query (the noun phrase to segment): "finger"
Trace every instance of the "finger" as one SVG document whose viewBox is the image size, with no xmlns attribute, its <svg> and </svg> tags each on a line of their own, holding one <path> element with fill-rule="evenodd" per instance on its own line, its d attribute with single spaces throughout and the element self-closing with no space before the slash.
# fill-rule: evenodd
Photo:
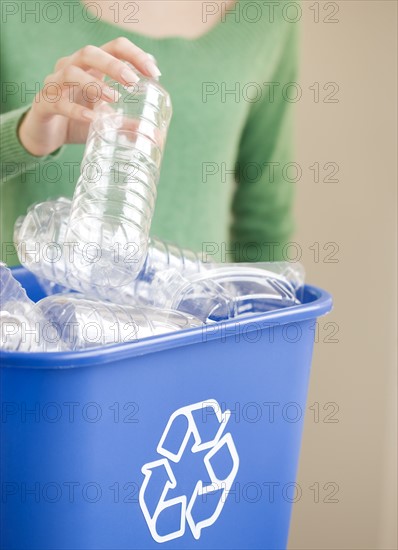
<svg viewBox="0 0 398 550">
<path fill-rule="evenodd" d="M 63 68 L 68 64 L 70 64 L 70 60 L 71 56 L 66 56 L 57 60 L 57 61 L 54 68 L 54 72 L 57 72 Z"/>
<path fill-rule="evenodd" d="M 108 102 L 112 102 L 117 101 L 120 97 L 119 92 L 110 87 L 103 81 L 93 75 L 89 74 L 80 68 L 72 65 L 68 65 L 56 73 L 46 78 L 45 85 L 54 84 L 58 84 L 61 88 L 62 94 L 68 96 L 71 102 L 76 102 L 79 98 L 89 103 L 94 103 L 102 99 Z M 51 87 L 48 85 L 49 95 L 51 95 Z"/>
<path fill-rule="evenodd" d="M 65 117 L 71 119 L 82 122 L 92 122 L 96 117 L 95 112 L 88 108 L 82 105 L 69 101 L 66 97 L 62 97 L 56 101 L 52 102 L 48 102 L 46 106 L 46 115 L 60 115 Z"/>
<path fill-rule="evenodd" d="M 85 46 L 69 58 L 67 64 L 76 66 L 86 71 L 92 71 L 99 72 L 108 76 L 112 79 L 117 81 L 124 85 L 131 85 L 139 81 L 138 75 L 122 61 L 101 48 L 93 46 Z"/>
<path fill-rule="evenodd" d="M 101 71 L 93 69 L 87 71 L 88 74 L 92 75 L 99 80 L 103 81 L 104 77 L 104 75 Z"/>
<path fill-rule="evenodd" d="M 120 37 L 103 45 L 102 49 L 117 58 L 129 62 L 137 68 L 142 73 L 148 76 L 156 78 L 160 76 L 161 73 L 155 62 L 155 58 L 137 46 L 125 37 Z"/>
</svg>

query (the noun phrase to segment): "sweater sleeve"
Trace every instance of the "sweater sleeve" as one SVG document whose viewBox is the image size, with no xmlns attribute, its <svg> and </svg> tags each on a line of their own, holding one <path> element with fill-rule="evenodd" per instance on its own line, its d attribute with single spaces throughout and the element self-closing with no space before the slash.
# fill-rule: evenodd
<svg viewBox="0 0 398 550">
<path fill-rule="evenodd" d="M 283 249 L 291 237 L 293 229 L 292 210 L 294 185 L 291 181 L 293 175 L 284 169 L 287 163 L 292 162 L 292 109 L 295 103 L 287 101 L 286 97 L 291 98 L 292 90 L 288 96 L 282 93 L 286 84 L 295 82 L 297 67 L 297 25 L 293 24 L 289 29 L 271 81 L 274 92 L 272 95 L 270 84 L 266 87 L 265 92 L 259 101 L 252 105 L 242 136 L 239 149 L 236 176 L 237 185 L 232 204 L 231 249 L 234 253 L 234 261 L 275 261 L 283 259 Z"/>
<path fill-rule="evenodd" d="M 10 111 L 4 114 L 0 115 L 0 184 L 22 174 L 28 170 L 32 169 L 38 165 L 38 163 L 44 162 L 49 159 L 57 157 L 62 148 L 47 156 L 39 157 L 30 154 L 24 147 L 19 140 L 18 135 L 18 128 L 23 118 L 30 108 L 24 105 L 23 107 Z"/>
</svg>

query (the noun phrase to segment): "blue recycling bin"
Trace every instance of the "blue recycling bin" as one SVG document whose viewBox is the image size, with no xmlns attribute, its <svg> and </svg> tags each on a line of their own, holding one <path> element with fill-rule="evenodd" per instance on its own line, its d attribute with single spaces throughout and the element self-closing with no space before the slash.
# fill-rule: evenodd
<svg viewBox="0 0 398 550">
<path fill-rule="evenodd" d="M 330 311 L 333 303 L 330 295 L 316 287 L 305 286 L 303 305 L 185 331 L 88 351 L 51 354 L 34 353 L 28 354 L 2 352 L 1 360 L 1 549 L 6 550 L 28 550 L 227 549 L 286 549 L 292 504 L 297 498 L 296 476 L 313 348 L 316 319 Z M 13 272 L 35 301 L 43 296 L 34 277 L 21 268 Z"/>
</svg>

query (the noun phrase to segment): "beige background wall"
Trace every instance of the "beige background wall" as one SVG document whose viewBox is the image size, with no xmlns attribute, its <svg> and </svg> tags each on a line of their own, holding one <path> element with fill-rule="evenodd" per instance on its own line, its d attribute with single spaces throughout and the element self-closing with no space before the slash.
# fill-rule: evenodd
<svg viewBox="0 0 398 550">
<path fill-rule="evenodd" d="M 310 7 L 314 2 L 304 0 L 302 24 L 302 63 L 301 82 L 304 97 L 298 102 L 297 159 L 303 169 L 303 178 L 297 185 L 297 241 L 301 246 L 309 280 L 331 291 L 335 299 L 335 309 L 331 315 L 320 322 L 320 342 L 316 346 L 308 406 L 319 403 L 320 421 L 315 423 L 313 410 L 307 410 L 304 438 L 298 480 L 303 494 L 294 509 L 289 549 L 396 549 L 396 377 L 395 348 L 396 206 L 397 56 L 396 32 L 397 6 L 396 1 L 348 0 L 331 3 L 339 5 L 338 24 L 314 23 Z M 308 87 L 315 83 L 336 82 L 339 86 L 338 103 L 315 103 Z M 336 162 L 339 166 L 338 183 L 314 182 L 312 172 L 307 168 L 315 163 Z M 338 243 L 339 251 L 334 257 L 338 263 L 326 263 L 327 251 L 321 249 L 328 242 Z M 337 343 L 326 342 L 334 326 L 324 326 L 328 321 L 338 325 Z M 336 405 L 323 408 L 329 402 L 337 404 L 339 411 L 330 419 L 338 419 L 335 423 L 325 421 Z M 314 262 L 314 252 L 308 248 L 315 242 L 320 244 L 319 262 Z M 336 503 L 322 501 L 337 486 Z M 314 483 L 319 483 L 319 503 L 314 502 Z M 320 2 L 321 21 L 324 12 L 325 2 Z M 326 482 L 334 484 L 323 489 Z"/>
</svg>

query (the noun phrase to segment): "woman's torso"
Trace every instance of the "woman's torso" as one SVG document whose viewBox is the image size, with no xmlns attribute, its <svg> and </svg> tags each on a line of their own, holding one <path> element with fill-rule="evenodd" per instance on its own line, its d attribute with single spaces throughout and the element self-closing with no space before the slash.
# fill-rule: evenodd
<svg viewBox="0 0 398 550">
<path fill-rule="evenodd" d="M 151 233 L 199 251 L 210 242 L 217 248 L 228 241 L 231 201 L 235 183 L 233 174 L 241 135 L 252 102 L 248 98 L 250 82 L 261 85 L 272 80 L 272 73 L 279 55 L 277 42 L 284 43 L 277 24 L 270 24 L 266 19 L 252 22 L 237 9 L 197 39 L 175 38 L 155 39 L 122 29 L 112 23 L 98 21 L 94 13 L 81 3 L 71 2 L 74 8 L 66 9 L 67 3 L 63 2 L 58 21 L 56 11 L 38 13 L 37 17 L 27 14 L 23 23 L 20 17 L 8 18 L 2 34 L 1 70 L 3 83 L 11 83 L 9 89 L 18 92 L 8 94 L 3 109 L 9 111 L 31 103 L 46 76 L 52 72 L 57 59 L 71 53 L 87 44 L 101 45 L 121 35 L 125 36 L 156 57 L 162 73 L 161 84 L 170 92 L 174 111 L 164 157 L 158 191 L 158 197 Z M 72 196 L 84 150 L 84 145 L 65 146 L 58 158 L 38 164 L 35 170 L 6 182 L 2 187 L 1 218 L 3 243 L 12 242 L 12 228 L 17 216 L 23 214 L 32 203 L 63 195 Z"/>
</svg>

